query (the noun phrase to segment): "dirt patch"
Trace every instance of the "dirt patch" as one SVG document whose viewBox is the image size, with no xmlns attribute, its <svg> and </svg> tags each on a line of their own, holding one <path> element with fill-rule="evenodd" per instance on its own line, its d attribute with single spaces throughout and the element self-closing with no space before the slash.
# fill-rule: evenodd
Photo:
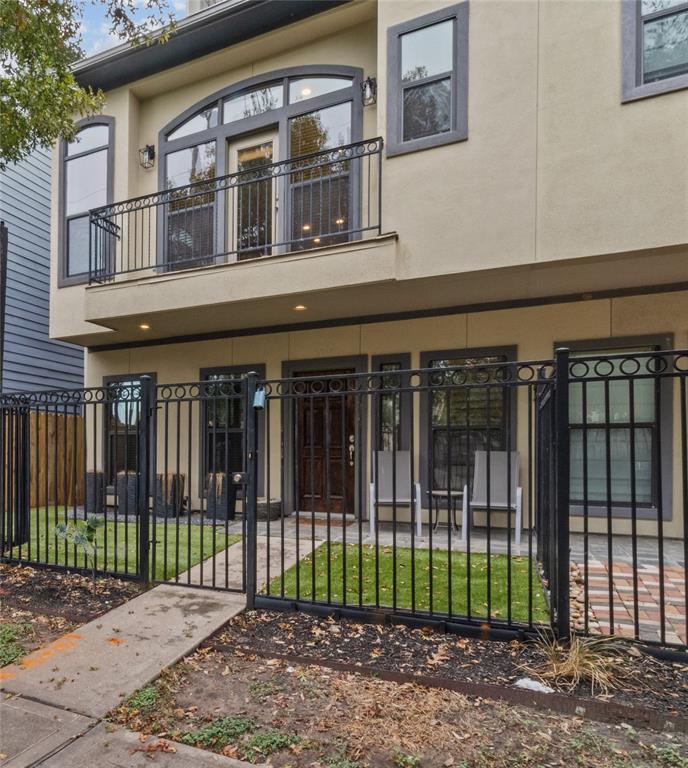
<svg viewBox="0 0 688 768">
<path fill-rule="evenodd" d="M 239 649 L 221 652 L 205 646 L 165 675 L 153 686 L 142 690 L 111 715 L 113 719 L 141 732 L 199 746 L 226 755 L 286 768 L 507 768 L 533 766 L 584 766 L 588 768 L 663 768 L 688 766 L 688 737 L 678 734 L 637 731 L 630 727 L 605 725 L 465 696 L 449 690 L 427 688 L 411 683 L 399 684 L 315 666 L 293 665 L 274 659 L 260 659 Z"/>
<path fill-rule="evenodd" d="M 138 583 L 105 577 L 98 577 L 94 594 L 90 577 L 67 572 L 33 568 L 23 565 L 0 564 L 0 643 L 6 646 L 6 653 L 0 660 L 0 666 L 14 660 L 20 649 L 23 655 L 45 645 L 58 637 L 91 620 L 140 593 L 142 589 Z"/>
<path fill-rule="evenodd" d="M 339 620 L 323 619 L 303 613 L 289 613 L 261 611 L 240 614 L 209 642 L 260 649 L 262 655 L 270 652 L 357 664 L 414 675 L 431 675 L 449 680 L 511 686 L 526 674 L 523 664 L 536 669 L 544 660 L 544 652 L 534 644 L 484 641 L 435 632 L 429 629 L 410 629 L 403 626 L 366 625 L 343 619 Z M 633 645 L 624 645 L 617 662 L 618 687 L 607 692 L 593 691 L 585 683 L 574 690 L 559 689 L 564 693 L 637 707 L 641 706 L 669 714 L 688 716 L 688 659 L 683 663 L 659 660 L 639 652 Z"/>
</svg>

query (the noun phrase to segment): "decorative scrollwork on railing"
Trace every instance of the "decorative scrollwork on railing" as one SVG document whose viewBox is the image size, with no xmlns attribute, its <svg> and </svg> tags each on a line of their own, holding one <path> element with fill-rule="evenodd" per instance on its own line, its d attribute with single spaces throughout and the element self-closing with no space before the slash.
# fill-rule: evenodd
<svg viewBox="0 0 688 768">
<path fill-rule="evenodd" d="M 136 402 L 141 400 L 141 388 L 139 384 L 134 382 L 114 382 L 105 386 L 79 389 L 60 389 L 0 394 L 0 406 L 10 407 L 21 406 L 78 406 L 90 404 L 114 404 L 124 402 Z"/>
<path fill-rule="evenodd" d="M 382 392 L 396 392 L 430 391 L 460 388 L 483 388 L 487 386 L 524 385 L 550 381 L 554 376 L 554 365 L 552 361 L 530 361 L 526 362 L 508 362 L 439 368 L 371 372 L 358 374 L 342 374 L 338 375 L 290 378 L 260 381 L 257 385 L 263 387 L 268 398 L 306 398 L 319 395 L 370 394 Z"/>
<path fill-rule="evenodd" d="M 655 350 L 644 352 L 624 353 L 608 355 L 588 355 L 572 358 L 569 363 L 569 377 L 572 382 L 586 380 L 626 380 L 636 378 L 655 378 L 688 374 L 688 351 L 684 350 L 665 351 Z"/>
<path fill-rule="evenodd" d="M 278 177 L 310 172 L 344 163 L 359 158 L 378 154 L 382 151 L 383 139 L 380 137 L 274 163 L 202 181 L 107 205 L 91 211 L 91 219 L 105 230 L 111 217 L 151 207 L 181 202 L 187 200 Z"/>
<path fill-rule="evenodd" d="M 224 400 L 229 399 L 238 400 L 245 396 L 246 378 L 212 380 L 182 383 L 160 384 L 156 387 L 156 396 L 159 403 L 193 400 Z"/>
</svg>

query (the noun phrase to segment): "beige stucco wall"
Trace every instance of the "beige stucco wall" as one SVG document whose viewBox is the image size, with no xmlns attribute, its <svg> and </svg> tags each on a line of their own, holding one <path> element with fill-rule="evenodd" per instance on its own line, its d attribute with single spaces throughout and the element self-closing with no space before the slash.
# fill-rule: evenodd
<svg viewBox="0 0 688 768">
<path fill-rule="evenodd" d="M 597 259 L 606 254 L 656 255 L 662 248 L 688 245 L 688 158 L 688 90 L 621 105 L 620 2 L 616 1 L 572 0 L 471 0 L 469 58 L 469 138 L 464 142 L 385 159 L 383 169 L 383 230 L 399 233 L 391 280 L 402 292 L 407 281 L 565 260 Z M 115 198 L 120 199 L 157 190 L 157 169 L 148 172 L 138 167 L 137 149 L 147 143 L 157 144 L 159 129 L 183 110 L 221 88 L 253 75 L 296 64 L 346 64 L 359 66 L 379 80 L 378 105 L 364 109 L 365 136 L 386 135 L 386 37 L 389 26 L 450 4 L 436 0 L 362 0 L 107 93 L 106 113 L 116 117 Z M 82 339 L 97 333 L 110 336 L 105 317 L 88 324 L 83 287 L 58 289 L 53 276 L 51 331 L 57 337 Z M 261 295 L 296 293 L 300 288 L 296 273 L 285 281 L 281 271 L 261 263 Z M 163 309 L 171 314 L 182 304 L 172 291 Z M 652 269 L 647 269 L 646 283 L 668 280 Z M 566 293 L 566 275 L 562 271 L 560 286 L 547 286 L 554 293 Z M 202 306 L 205 293 L 200 289 L 189 295 Z M 435 290 L 418 293 L 438 305 Z M 312 291 L 327 289 L 326 273 Z M 55 261 L 57 227 L 53 227 L 53 257 Z M 109 317 L 119 317 L 116 298 Z M 132 302 L 120 293 L 123 311 Z M 625 283 L 624 269 L 618 268 L 619 284 Z"/>
<path fill-rule="evenodd" d="M 251 336 L 88 353 L 86 372 L 88 386 L 99 386 L 107 375 L 154 373 L 159 384 L 198 380 L 202 367 L 265 364 L 268 379 L 281 376 L 283 361 L 365 355 L 369 358 L 376 354 L 411 352 L 411 366 L 419 367 L 421 351 L 515 346 L 520 361 L 551 358 L 555 343 L 593 339 L 618 338 L 621 345 L 624 338 L 646 335 L 662 335 L 677 348 L 688 348 L 688 291 L 671 293 L 589 301 L 438 317 Z M 678 390 L 676 386 L 674 445 L 674 515 L 664 528 L 667 535 L 680 535 L 683 529 L 680 508 L 680 434 L 678 428 Z M 279 409 L 273 408 L 271 418 L 271 488 L 279 489 Z M 528 407 L 524 390 L 518 396 L 517 447 L 523 457 L 528 452 Z M 639 532 L 651 535 L 656 531 L 656 522 L 640 521 Z M 628 531 L 628 522 L 615 519 L 614 528 L 619 533 Z M 198 471 L 198 450 L 191 450 L 194 477 Z M 591 530 L 602 530 L 605 522 L 592 518 Z M 420 424 L 416 402 L 414 435 L 419 436 Z M 580 531 L 581 519 L 572 518 L 572 529 Z M 523 471 L 521 482 L 527 492 L 528 480 Z M 188 445 L 183 444 L 182 453 L 187 456 Z"/>
</svg>

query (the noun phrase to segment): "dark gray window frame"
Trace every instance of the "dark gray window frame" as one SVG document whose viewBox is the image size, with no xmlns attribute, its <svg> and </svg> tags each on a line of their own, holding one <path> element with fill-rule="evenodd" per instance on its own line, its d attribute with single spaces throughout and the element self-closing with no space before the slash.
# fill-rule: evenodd
<svg viewBox="0 0 688 768">
<path fill-rule="evenodd" d="M 293 378 L 296 373 L 342 368 L 353 368 L 355 374 L 368 373 L 368 355 L 363 355 L 346 356 L 282 361 L 282 378 Z M 294 407 L 281 407 L 284 453 L 284 468 L 290 468 L 284 479 L 284 491 L 283 508 L 290 513 L 296 508 L 294 485 L 295 456 L 294 435 Z M 355 427 L 361 438 L 357 451 L 354 488 L 366 488 L 367 466 L 366 458 L 368 450 L 368 397 L 364 395 L 359 398 L 359 411 Z M 361 516 L 365 519 L 367 512 L 366 501 L 356 492 L 354 500 L 354 514 L 357 519 Z"/>
<path fill-rule="evenodd" d="M 68 275 L 68 252 L 67 247 L 68 229 L 66 215 L 66 186 L 67 182 L 66 165 L 67 160 L 87 155 L 103 149 L 90 150 L 67 157 L 67 142 L 62 138 L 59 142 L 58 159 L 59 157 L 58 178 L 58 266 L 57 283 L 59 288 L 74 285 L 87 284 L 89 279 L 88 271 L 82 274 Z M 104 125 L 108 126 L 106 204 L 112 203 L 114 199 L 114 144 L 115 118 L 107 115 L 100 115 L 79 120 L 76 124 L 78 130 L 95 125 Z"/>
<path fill-rule="evenodd" d="M 352 103 L 351 143 L 360 142 L 363 137 L 363 105 L 360 97 L 363 72 L 361 68 L 342 65 L 328 65 L 322 64 L 291 67 L 274 70 L 245 79 L 204 97 L 165 125 L 158 134 L 158 190 L 165 190 L 166 177 L 166 156 L 173 152 L 211 141 L 215 141 L 216 159 L 216 176 L 228 174 L 228 142 L 264 130 L 277 127 L 279 162 L 289 157 L 289 120 L 297 116 L 348 102 Z M 282 80 L 284 91 L 283 107 L 250 117 L 227 123 L 222 122 L 224 99 L 252 90 L 259 86 L 273 84 Z M 319 77 L 346 77 L 352 79 L 352 86 L 288 105 L 288 80 L 306 76 Z M 199 112 L 218 105 L 218 126 L 172 140 L 167 140 L 166 136 Z M 225 228 L 226 208 L 220 191 L 216 221 L 215 242 L 224 242 L 226 235 Z M 157 228 L 158 242 L 156 260 L 159 265 L 166 265 L 165 242 L 165 222 L 163 216 L 158 216 Z M 285 233 L 290 218 L 286 207 L 278 223 L 277 240 L 286 240 Z M 360 217 L 360 185 L 352 178 L 354 218 Z M 282 200 L 287 199 L 280 188 L 279 193 Z"/>
<path fill-rule="evenodd" d="M 213 374 L 245 375 L 251 372 L 257 373 L 260 380 L 265 379 L 266 373 L 266 366 L 263 362 L 258 364 L 204 367 L 199 370 L 199 381 L 207 381 L 207 376 Z M 205 498 L 207 494 L 205 479 L 206 471 L 205 438 L 206 408 L 205 401 L 201 406 L 201 411 L 199 421 L 199 469 L 198 488 L 199 498 Z M 265 424 L 264 411 L 260 411 L 259 415 L 257 432 L 258 442 L 258 467 L 257 492 L 259 496 L 263 496 L 265 484 L 264 472 L 265 464 Z M 246 432 L 244 428 L 244 456 L 248 447 L 245 445 Z M 249 416 L 245 414 L 245 419 Z"/>
<path fill-rule="evenodd" d="M 420 355 L 420 369 L 430 369 L 432 360 L 439 359 L 485 357 L 503 355 L 506 359 L 504 365 L 509 365 L 517 360 L 517 345 L 505 345 L 505 346 L 423 351 Z M 420 468 L 422 496 L 429 505 L 429 493 L 431 489 L 429 473 L 429 456 L 431 448 L 430 409 L 430 392 L 425 388 L 421 393 L 420 404 L 420 419 L 419 438 Z M 511 450 L 517 450 L 518 441 L 517 426 L 517 394 L 518 386 L 510 388 L 508 429 L 510 436 Z"/>
<path fill-rule="evenodd" d="M 410 441 L 413 415 L 412 408 L 412 393 L 410 391 L 400 393 L 400 412 L 399 443 L 396 450 L 410 450 L 411 446 Z M 411 356 L 409 352 L 394 354 L 373 355 L 371 359 L 371 372 L 381 372 L 383 364 L 399 364 L 402 375 L 400 383 L 402 387 L 407 387 L 411 384 L 409 374 L 404 375 L 403 372 L 411 369 Z M 379 441 L 380 435 L 380 418 L 379 397 L 374 396 L 372 400 L 372 417 L 371 421 L 373 432 L 371 440 L 373 450 L 381 450 Z"/>
<path fill-rule="evenodd" d="M 670 377 L 660 380 L 660 419 L 662 467 L 661 485 L 663 506 L 662 517 L 664 521 L 671 521 L 673 513 L 673 381 Z M 673 333 L 616 337 L 558 342 L 554 343 L 553 350 L 564 346 L 573 352 L 588 351 L 594 354 L 600 350 L 621 349 L 632 347 L 656 346 L 659 351 L 673 349 Z M 636 517 L 640 520 L 657 520 L 657 511 L 655 506 L 647 507 L 636 506 Z M 631 508 L 617 505 L 612 507 L 612 518 L 617 519 L 631 519 Z M 588 504 L 588 517 L 607 517 L 607 507 L 597 504 Z M 584 517 L 583 505 L 570 503 L 570 516 Z"/>
<path fill-rule="evenodd" d="M 133 380 L 139 380 L 144 376 L 150 377 L 154 391 L 157 385 L 157 374 L 154 372 L 136 372 L 129 374 L 120 374 L 103 376 L 102 382 L 104 388 L 113 383 L 126 382 Z M 109 406 L 105 408 L 103 418 L 103 471 L 106 482 L 108 478 L 108 473 L 107 468 L 109 464 L 109 430 L 108 426 L 109 412 Z M 151 468 L 156 470 L 152 472 L 152 487 L 155 488 L 155 476 L 157 469 L 156 454 L 157 441 L 153 439 L 150 446 L 151 454 Z M 157 421 L 155 409 L 152 418 L 152 434 L 156 435 L 156 427 Z M 105 493 L 112 494 L 116 491 L 113 484 L 107 484 Z"/>
<path fill-rule="evenodd" d="M 650 83 L 643 83 L 642 71 L 643 55 L 643 36 L 640 0 L 622 0 L 621 11 L 622 53 L 622 103 L 628 102 L 688 88 L 688 73 Z M 674 14 L 684 6 L 677 6 L 670 9 L 669 13 Z M 669 14 L 657 13 L 659 17 Z M 685 3 L 685 10 L 688 10 L 688 3 Z"/>
<path fill-rule="evenodd" d="M 469 59 L 468 55 L 469 35 L 469 1 L 465 1 L 390 27 L 387 32 L 387 128 L 386 155 L 390 157 L 466 140 L 468 136 L 468 93 Z M 407 33 L 419 30 L 447 20 L 454 20 L 455 28 L 453 69 L 452 74 L 452 126 L 450 131 L 435 135 L 407 141 L 403 141 L 402 123 L 402 101 L 403 91 L 401 83 L 401 36 Z"/>
</svg>

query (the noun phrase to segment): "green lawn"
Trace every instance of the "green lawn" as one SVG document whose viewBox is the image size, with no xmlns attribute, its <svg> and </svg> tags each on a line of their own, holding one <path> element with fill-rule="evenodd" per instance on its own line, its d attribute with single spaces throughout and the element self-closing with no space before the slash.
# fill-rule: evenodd
<svg viewBox="0 0 688 768">
<path fill-rule="evenodd" d="M 156 580 L 167 580 L 175 578 L 175 561 L 178 541 L 179 561 L 178 574 L 182 573 L 190 567 L 241 540 L 241 534 L 225 534 L 224 521 L 218 521 L 214 535 L 212 526 L 188 525 L 186 518 L 181 518 L 178 533 L 175 519 L 168 520 L 166 525 L 161 522 L 150 524 L 149 535 L 151 543 L 155 538 L 155 573 L 150 576 Z M 65 518 L 65 509 L 48 509 L 47 520 L 45 509 L 32 509 L 30 520 L 30 548 L 23 544 L 20 558 L 44 563 L 84 567 L 84 554 L 74 550 L 73 546 L 57 539 L 53 533 L 58 522 L 71 521 L 71 509 Z M 137 574 L 137 526 L 133 523 L 122 523 L 107 522 L 98 532 L 97 561 L 98 569 L 115 571 L 121 574 Z M 151 545 L 151 566 L 153 559 L 153 549 Z M 15 556 L 19 556 L 19 550 L 15 550 Z"/>
<path fill-rule="evenodd" d="M 466 616 L 468 611 L 467 588 L 468 561 L 466 553 L 451 553 L 451 611 L 449 604 L 448 575 L 448 551 L 432 550 L 432 578 L 430 568 L 430 553 L 428 549 L 416 549 L 414 559 L 410 548 L 396 548 L 396 607 L 402 609 L 411 609 L 413 604 L 412 567 L 415 558 L 415 610 L 430 611 L 430 589 L 432 585 L 432 608 L 434 612 Z M 509 557 L 505 555 L 492 555 L 490 566 L 491 593 L 489 610 L 492 617 L 506 620 L 508 616 L 508 575 L 510 562 L 511 577 L 511 618 L 515 621 L 527 621 L 529 596 L 529 561 L 527 557 Z M 362 573 L 362 604 L 376 606 L 376 551 L 373 545 L 346 544 L 346 604 L 354 606 L 359 604 L 359 562 Z M 471 593 L 470 615 L 477 618 L 488 616 L 488 562 L 485 554 L 470 554 Z M 392 547 L 380 547 L 378 557 L 379 585 L 377 589 L 380 607 L 394 606 L 394 575 L 395 565 Z M 341 604 L 343 596 L 344 550 L 341 543 L 332 543 L 330 559 L 330 602 Z M 328 602 L 328 568 L 327 545 L 323 544 L 315 552 L 315 601 Z M 534 622 L 548 622 L 549 615 L 543 591 L 533 562 L 532 575 L 532 610 Z M 298 567 L 300 600 L 313 600 L 312 579 L 313 560 L 310 554 L 300 560 Z M 296 598 L 297 565 L 293 565 L 284 575 L 284 595 L 289 598 Z M 281 577 L 271 580 L 270 594 L 281 595 Z"/>
</svg>

